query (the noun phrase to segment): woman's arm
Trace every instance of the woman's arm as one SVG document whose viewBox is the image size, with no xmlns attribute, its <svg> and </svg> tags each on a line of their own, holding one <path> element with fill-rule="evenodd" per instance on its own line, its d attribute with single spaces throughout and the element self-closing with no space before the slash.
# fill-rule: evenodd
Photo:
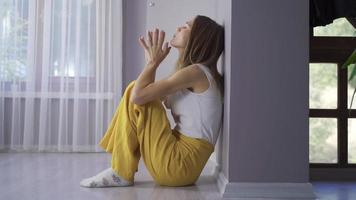
<svg viewBox="0 0 356 200">
<path fill-rule="evenodd" d="M 139 41 L 145 52 L 145 58 L 147 63 L 137 79 L 136 80 L 130 98 L 131 100 L 135 99 L 134 97 L 141 93 L 148 85 L 155 82 L 155 76 L 156 70 L 162 61 L 163 61 L 170 51 L 171 47 L 168 47 L 168 41 L 163 45 L 164 40 L 165 36 L 165 31 L 160 31 L 156 28 L 153 32 L 148 31 L 147 33 L 148 39 L 148 45 L 143 37 L 139 37 Z M 162 50 L 162 45 L 164 46 Z"/>
<path fill-rule="evenodd" d="M 161 100 L 165 97 L 178 91 L 183 89 L 193 87 L 196 83 L 196 82 L 201 80 L 204 75 L 196 64 L 192 64 L 179 70 L 170 76 L 157 81 L 155 81 L 149 84 L 144 88 L 136 92 L 132 92 L 130 100 L 135 104 L 142 105 L 150 101 L 157 99 Z"/>
<path fill-rule="evenodd" d="M 151 63 L 147 63 L 143 70 L 135 81 L 135 83 L 130 97 L 132 100 L 134 96 L 145 88 L 150 84 L 154 82 L 155 82 L 155 76 L 157 67 L 156 65 Z"/>
<path fill-rule="evenodd" d="M 142 105 L 148 102 L 153 100 L 158 99 L 162 100 L 162 98 L 179 90 L 186 88 L 192 87 L 199 80 L 202 75 L 201 70 L 198 65 L 194 64 L 185 67 L 177 71 L 172 75 L 161 80 L 155 81 L 155 76 L 156 70 L 162 61 L 167 55 L 172 47 L 168 47 L 168 42 L 166 42 L 162 50 L 162 45 L 164 40 L 165 32 L 158 32 L 157 28 L 153 34 L 153 35 L 148 31 L 148 40 L 149 44 L 148 46 L 143 38 L 144 37 L 140 37 L 140 44 L 144 47 L 145 51 L 146 65 L 136 80 L 130 97 L 130 101 L 138 105 Z"/>
</svg>

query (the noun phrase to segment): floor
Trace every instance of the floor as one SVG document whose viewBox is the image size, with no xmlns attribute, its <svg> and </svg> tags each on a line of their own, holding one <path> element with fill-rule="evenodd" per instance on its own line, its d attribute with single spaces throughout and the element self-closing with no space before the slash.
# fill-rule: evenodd
<svg viewBox="0 0 356 200">
<path fill-rule="evenodd" d="M 204 169 L 201 176 L 195 185 L 186 187 L 169 187 L 156 185 L 146 169 L 142 160 L 140 160 L 139 169 L 135 177 L 135 185 L 131 187 L 90 188 L 81 187 L 79 184 L 80 180 L 94 175 L 110 166 L 110 154 L 106 153 L 0 153 L 0 178 L 1 182 L 0 189 L 0 199 L 13 200 L 65 200 L 81 200 L 92 200 L 96 199 L 115 200 L 123 199 L 127 200 L 146 199 L 153 199 L 157 200 L 162 199 L 176 200 L 191 199 L 221 199 L 212 176 L 212 164 L 208 163 Z"/>
<path fill-rule="evenodd" d="M 221 198 L 212 175 L 213 164 L 208 162 L 196 184 L 192 186 L 184 187 L 168 187 L 155 184 L 145 168 L 144 164 L 141 159 L 139 166 L 139 170 L 136 174 L 135 179 L 135 185 L 131 187 L 91 188 L 84 188 L 79 186 L 80 180 L 94 175 L 110 166 L 110 154 L 104 153 L 0 153 L 0 199 L 13 200 L 25 199 L 28 200 L 45 200 L 74 199 L 78 200 L 83 199 L 87 200 L 96 199 L 116 200 L 123 199 L 127 200 L 140 199 L 153 199 L 157 200 L 162 199 L 176 200 L 191 199 L 206 199 L 217 200 Z M 314 185 L 314 190 L 319 199 L 324 200 L 351 200 L 356 199 L 356 182 L 310 182 Z"/>
</svg>

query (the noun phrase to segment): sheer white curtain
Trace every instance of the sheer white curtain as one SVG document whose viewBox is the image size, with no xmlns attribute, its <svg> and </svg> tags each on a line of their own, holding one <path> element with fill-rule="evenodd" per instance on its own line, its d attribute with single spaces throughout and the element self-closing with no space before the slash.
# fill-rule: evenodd
<svg viewBox="0 0 356 200">
<path fill-rule="evenodd" d="M 122 0 L 1 0 L 0 5 L 0 150 L 8 152 L 14 151 L 55 152 L 91 152 L 104 151 L 97 145 L 105 132 L 122 94 Z"/>
</svg>

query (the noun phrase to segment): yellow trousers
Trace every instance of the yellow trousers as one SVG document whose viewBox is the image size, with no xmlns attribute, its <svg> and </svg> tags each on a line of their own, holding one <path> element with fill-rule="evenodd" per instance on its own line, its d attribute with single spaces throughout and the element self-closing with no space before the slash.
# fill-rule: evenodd
<svg viewBox="0 0 356 200">
<path fill-rule="evenodd" d="M 199 177 L 212 152 L 214 151 L 214 146 L 208 141 L 203 139 L 186 136 L 171 127 L 164 108 L 161 101 L 157 99 L 142 105 L 138 105 L 129 101 L 130 94 L 136 80 L 132 80 L 127 87 L 105 134 L 99 144 L 106 152 L 111 153 L 111 166 L 116 173 L 130 182 L 134 182 L 134 175 L 138 170 L 138 165 L 141 155 L 145 165 L 155 182 L 160 185 L 171 186 L 182 186 L 194 184 Z"/>
</svg>

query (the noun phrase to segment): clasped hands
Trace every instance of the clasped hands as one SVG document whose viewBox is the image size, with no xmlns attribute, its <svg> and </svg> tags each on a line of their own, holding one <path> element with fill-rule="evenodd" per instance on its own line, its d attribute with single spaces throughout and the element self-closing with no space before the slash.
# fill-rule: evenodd
<svg viewBox="0 0 356 200">
<path fill-rule="evenodd" d="M 163 44 L 164 40 L 165 36 L 165 32 L 164 31 L 160 31 L 156 27 L 154 31 L 147 31 L 147 40 L 142 36 L 140 36 L 139 41 L 145 52 L 145 57 L 146 63 L 155 67 L 158 67 L 161 62 L 163 61 L 170 51 L 171 47 L 168 47 L 168 42 L 165 42 L 164 46 Z"/>
</svg>

